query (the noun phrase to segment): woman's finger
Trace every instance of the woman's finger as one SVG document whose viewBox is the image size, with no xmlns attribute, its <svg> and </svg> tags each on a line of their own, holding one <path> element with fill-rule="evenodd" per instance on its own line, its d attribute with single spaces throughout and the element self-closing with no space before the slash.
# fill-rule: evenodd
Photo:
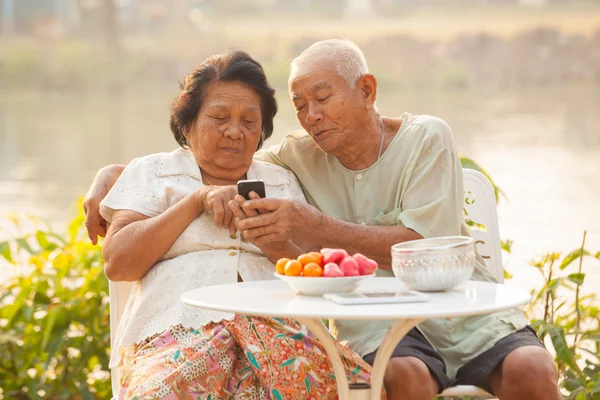
<svg viewBox="0 0 600 400">
<path fill-rule="evenodd" d="M 221 228 L 224 226 L 224 222 L 225 210 L 222 201 L 215 199 L 213 203 L 213 208 L 215 220 L 215 225 L 216 223 L 217 228 Z"/>
</svg>

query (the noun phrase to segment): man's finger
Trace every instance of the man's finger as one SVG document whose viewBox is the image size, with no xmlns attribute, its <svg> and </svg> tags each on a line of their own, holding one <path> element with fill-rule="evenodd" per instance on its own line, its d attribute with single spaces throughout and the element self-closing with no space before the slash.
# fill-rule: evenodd
<svg viewBox="0 0 600 400">
<path fill-rule="evenodd" d="M 255 240 L 255 245 L 260 247 L 268 244 L 274 242 L 279 242 L 285 240 L 281 235 L 277 234 L 268 234 L 270 235 L 265 235 L 260 237 Z"/>
<path fill-rule="evenodd" d="M 243 209 L 265 209 L 269 211 L 275 211 L 280 208 L 280 207 L 285 200 L 272 198 L 262 198 L 258 199 L 254 199 L 245 201 L 243 205 Z"/>
<path fill-rule="evenodd" d="M 274 234 L 280 234 L 281 230 L 274 224 L 269 225 L 250 229 L 244 230 L 244 237 L 248 239 L 253 239 L 267 235 Z"/>
<path fill-rule="evenodd" d="M 273 224 L 277 222 L 278 218 L 276 213 L 269 213 L 261 215 L 251 217 L 241 221 L 239 225 L 241 231 L 249 230 L 255 228 L 261 227 Z"/>
</svg>

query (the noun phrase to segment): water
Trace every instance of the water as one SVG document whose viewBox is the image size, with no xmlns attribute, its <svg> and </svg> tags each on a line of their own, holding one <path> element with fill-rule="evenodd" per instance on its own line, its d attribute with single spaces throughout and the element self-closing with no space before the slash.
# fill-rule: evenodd
<svg viewBox="0 0 600 400">
<path fill-rule="evenodd" d="M 515 276 L 513 283 L 526 288 L 539 286 L 539 273 L 525 263 L 534 256 L 549 251 L 569 251 L 579 246 L 584 229 L 588 230 L 587 247 L 595 252 L 600 250 L 600 147 L 600 116 L 597 112 L 600 101 L 600 87 L 566 86 L 557 88 L 541 88 L 512 92 L 412 92 L 380 89 L 378 104 L 384 115 L 397 116 L 406 111 L 416 114 L 426 113 L 444 118 L 452 127 L 460 153 L 474 159 L 484 166 L 507 195 L 509 201 L 502 201 L 499 210 L 501 237 L 514 239 L 514 253 L 505 259 L 508 268 Z M 6 94 L 0 101 L 0 215 L 13 211 L 34 214 L 52 222 L 59 231 L 73 214 L 71 206 L 76 198 L 84 194 L 96 171 L 102 166 L 113 163 L 126 163 L 135 157 L 161 151 L 170 151 L 176 146 L 168 128 L 168 106 L 173 93 L 165 91 L 148 94 L 113 96 L 103 95 Z M 278 91 L 281 110 L 276 119 L 273 143 L 281 139 L 285 133 L 298 127 L 284 88 Z M 600 291 L 600 263 L 590 259 L 586 264 L 589 291 Z M 0 280 L 9 273 L 0 270 Z"/>
</svg>

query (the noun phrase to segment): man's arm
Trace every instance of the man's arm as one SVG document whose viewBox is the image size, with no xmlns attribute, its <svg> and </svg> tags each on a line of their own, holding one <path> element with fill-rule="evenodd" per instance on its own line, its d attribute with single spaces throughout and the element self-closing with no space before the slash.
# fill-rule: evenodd
<svg viewBox="0 0 600 400">
<path fill-rule="evenodd" d="M 84 211 L 86 218 L 85 225 L 90 239 L 94 245 L 98 243 L 98 236 L 103 237 L 107 234 L 107 221 L 100 215 L 100 204 L 109 192 L 125 169 L 125 165 L 109 165 L 99 170 L 94 179 L 84 199 L 83 204 Z"/>
<path fill-rule="evenodd" d="M 390 249 L 393 244 L 423 238 L 419 233 L 401 226 L 366 226 L 338 220 L 319 211 L 315 207 L 290 200 L 282 199 L 267 198 L 244 202 L 243 208 L 249 210 L 263 209 L 269 212 L 255 217 L 244 219 L 238 223 L 238 227 L 245 237 L 256 242 L 258 246 L 273 242 L 287 240 L 302 242 L 312 247 L 321 247 L 344 248 L 350 253 L 359 252 L 377 261 L 383 269 L 391 269 L 391 256 Z"/>
</svg>

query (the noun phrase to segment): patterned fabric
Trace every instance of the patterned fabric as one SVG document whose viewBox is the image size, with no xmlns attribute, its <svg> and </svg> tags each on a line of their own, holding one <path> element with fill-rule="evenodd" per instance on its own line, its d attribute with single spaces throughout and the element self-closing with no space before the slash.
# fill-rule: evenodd
<svg viewBox="0 0 600 400">
<path fill-rule="evenodd" d="M 119 399 L 182 399 L 246 399 L 251 400 L 278 399 L 337 399 L 336 381 L 325 351 L 319 343 L 305 327 L 290 319 L 237 316 L 232 320 L 209 324 L 199 329 L 191 329 L 180 326 L 173 327 L 135 346 L 128 347 L 129 354 L 122 357 L 125 365 Z M 352 351 L 337 344 L 350 383 L 369 382 L 370 367 Z"/>
<path fill-rule="evenodd" d="M 110 367 L 118 366 L 120 347 L 135 344 L 178 324 L 190 327 L 204 326 L 209 323 L 232 318 L 234 314 L 193 308 L 181 303 L 180 296 L 184 292 L 205 286 L 237 282 L 238 273 L 244 281 L 274 279 L 274 266 L 256 246 L 241 240 L 241 234 L 230 236 L 229 230 L 216 228 L 213 212 L 204 212 L 185 229 L 162 259 L 141 279 L 135 282 L 119 325 L 111 356 Z M 101 205 L 100 210 L 105 219 L 111 223 L 114 211 L 124 209 L 136 211 L 150 217 L 157 216 L 186 196 L 204 186 L 199 168 L 190 150 L 178 149 L 172 152 L 155 154 L 135 159 L 128 165 Z M 305 202 L 300 186 L 292 173 L 280 167 L 254 160 L 247 173 L 248 179 L 262 179 L 265 183 L 267 197 L 287 198 Z"/>
</svg>

